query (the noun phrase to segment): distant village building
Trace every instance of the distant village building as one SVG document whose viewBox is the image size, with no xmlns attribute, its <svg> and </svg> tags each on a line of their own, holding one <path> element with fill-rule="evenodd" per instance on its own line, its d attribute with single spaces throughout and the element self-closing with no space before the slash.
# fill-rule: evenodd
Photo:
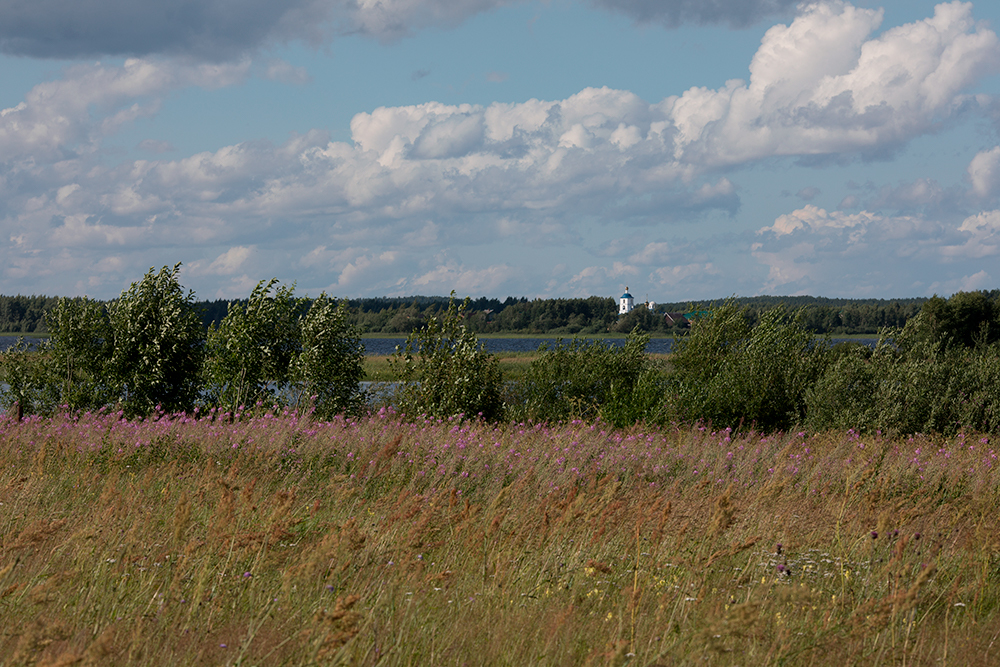
<svg viewBox="0 0 1000 667">
<path fill-rule="evenodd" d="M 690 318 L 706 314 L 702 311 L 698 312 L 687 313 L 679 312 L 668 312 L 663 314 L 665 327 L 674 327 L 685 328 L 690 326 Z M 656 303 L 648 300 L 643 304 L 636 304 L 634 298 L 629 292 L 628 285 L 619 300 L 619 316 L 626 315 L 641 305 L 645 305 L 649 311 L 655 311 Z"/>
<path fill-rule="evenodd" d="M 690 323 L 684 313 L 676 312 L 671 313 L 669 312 L 664 314 L 664 320 L 667 327 L 679 326 L 680 327 L 686 327 L 690 325 Z"/>
<path fill-rule="evenodd" d="M 636 307 L 633 296 L 629 293 L 627 285 L 625 291 L 619 300 L 619 315 L 624 315 L 634 310 Z M 647 300 L 644 305 L 652 312 L 655 308 L 655 302 Z"/>
<path fill-rule="evenodd" d="M 619 303 L 619 314 L 621 315 L 628 314 L 634 307 L 634 301 L 633 296 L 629 293 L 627 285 L 626 290 L 620 298 Z"/>
</svg>

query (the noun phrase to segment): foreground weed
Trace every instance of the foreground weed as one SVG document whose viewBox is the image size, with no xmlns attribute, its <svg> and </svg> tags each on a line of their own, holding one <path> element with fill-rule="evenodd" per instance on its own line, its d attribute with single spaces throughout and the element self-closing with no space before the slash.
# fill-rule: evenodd
<svg viewBox="0 0 1000 667">
<path fill-rule="evenodd" d="M 741 434 L 697 428 L 617 430 L 597 424 L 492 426 L 455 420 L 400 421 L 388 410 L 370 417 L 322 422 L 275 410 L 244 417 L 171 415 L 130 422 L 118 414 L 91 414 L 0 423 L 0 665 L 417 664 L 669 665 L 676 664 L 987 664 L 996 659 L 992 639 L 1000 633 L 997 579 L 1000 545 L 993 526 L 1000 497 L 990 439 L 966 434 L 948 440 L 867 438 L 854 433 Z"/>
</svg>

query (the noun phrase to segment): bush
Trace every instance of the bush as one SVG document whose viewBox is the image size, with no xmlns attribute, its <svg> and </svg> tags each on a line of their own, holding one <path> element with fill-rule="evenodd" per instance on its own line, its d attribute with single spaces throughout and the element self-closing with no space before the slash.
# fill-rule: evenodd
<svg viewBox="0 0 1000 667">
<path fill-rule="evenodd" d="M 806 408 L 805 392 L 821 374 L 829 354 L 828 346 L 814 344 L 812 335 L 781 307 L 763 312 L 755 326 L 749 322 L 747 308 L 738 308 L 734 302 L 729 302 L 693 322 L 689 333 L 677 339 L 671 363 L 673 367 L 668 408 L 671 418 L 687 422 L 706 420 L 719 427 L 736 427 L 743 424 L 766 430 L 786 429 L 804 420 Z"/>
<path fill-rule="evenodd" d="M 514 419 L 548 422 L 558 422 L 573 419 L 589 420 L 599 417 L 617 426 L 626 427 L 641 421 L 655 422 L 661 419 L 665 385 L 662 373 L 651 364 L 645 352 L 649 337 L 635 328 L 629 335 L 624 346 L 620 348 L 611 347 L 599 341 L 572 340 L 569 344 L 558 340 L 555 346 L 542 345 L 540 357 L 533 362 L 524 378 L 511 388 L 512 398 L 509 402 Z"/>
<path fill-rule="evenodd" d="M 348 321 L 347 301 L 343 300 L 338 303 L 330 299 L 323 293 L 312 305 L 300 324 L 301 350 L 294 363 L 291 376 L 298 395 L 310 398 L 318 418 L 328 419 L 337 414 L 345 413 L 358 414 L 364 405 L 364 398 L 359 388 L 364 375 L 364 347 L 356 330 Z"/>
<path fill-rule="evenodd" d="M 453 293 L 447 311 L 440 316 L 429 317 L 423 326 L 409 335 L 403 347 L 398 349 L 390 359 L 390 364 L 401 380 L 396 396 L 400 410 L 411 417 L 422 415 L 445 418 L 461 415 L 495 421 L 503 418 L 502 380 L 497 359 L 483 348 L 476 337 L 463 322 L 469 302 L 468 298 L 458 307 L 455 302 Z"/>
<path fill-rule="evenodd" d="M 1000 346 L 994 345 L 977 350 L 969 361 L 963 365 L 966 371 L 967 382 L 958 404 L 958 413 L 955 422 L 961 427 L 988 433 L 1000 433 Z"/>
<path fill-rule="evenodd" d="M 907 352 L 916 343 L 926 343 L 939 346 L 941 352 L 956 348 L 971 348 L 981 345 L 987 345 L 1000 341 L 1000 306 L 984 292 L 958 292 L 946 300 L 936 295 L 923 304 L 921 311 L 907 322 L 899 341 L 902 348 Z"/>
<path fill-rule="evenodd" d="M 304 301 L 293 297 L 294 286 L 274 287 L 279 281 L 275 278 L 257 283 L 246 303 L 230 303 L 227 314 L 217 328 L 213 326 L 208 330 L 204 374 L 206 391 L 210 402 L 223 409 L 234 411 L 261 401 L 270 403 L 287 390 L 292 364 L 301 352 L 299 329 L 299 319 L 305 308 Z"/>
<path fill-rule="evenodd" d="M 59 404 L 59 379 L 54 373 L 54 367 L 51 361 L 51 351 L 48 343 L 43 342 L 35 346 L 28 344 L 22 335 L 14 345 L 0 353 L 0 380 L 8 385 L 7 391 L 0 392 L 0 402 L 5 410 L 17 409 L 17 419 L 24 414 L 38 414 L 47 415 L 54 412 Z"/>
<path fill-rule="evenodd" d="M 813 430 L 842 429 L 903 435 L 916 433 L 952 435 L 964 429 L 995 433 L 1000 426 L 1000 345 L 978 346 L 968 349 L 955 345 L 951 337 L 935 341 L 924 336 L 924 331 L 884 332 L 873 352 L 853 351 L 834 360 L 807 394 L 807 426 Z"/>
<path fill-rule="evenodd" d="M 881 339 L 874 353 L 862 345 L 836 346 L 832 351 L 830 363 L 814 385 L 805 390 L 805 399 L 807 407 L 805 425 L 812 430 L 821 431 L 829 429 L 848 430 L 875 430 L 877 421 L 878 409 L 877 403 L 879 386 L 887 359 L 891 360 L 895 352 Z"/>
<path fill-rule="evenodd" d="M 159 408 L 168 411 L 183 411 L 192 409 L 199 394 L 199 377 L 204 344 L 201 321 L 194 309 L 194 292 L 184 293 L 177 279 L 181 264 L 177 263 L 172 269 L 165 266 L 156 274 L 152 268 L 139 282 L 134 283 L 109 305 L 109 317 L 114 336 L 114 349 L 106 368 L 112 394 L 121 398 L 123 408 L 128 415 L 146 415 Z"/>
<path fill-rule="evenodd" d="M 108 380 L 107 370 L 114 351 L 114 335 L 108 314 L 102 304 L 86 297 L 74 299 L 61 298 L 45 319 L 47 327 L 50 332 L 51 361 L 58 384 L 59 402 L 73 410 L 101 408 L 117 398 Z"/>
</svg>

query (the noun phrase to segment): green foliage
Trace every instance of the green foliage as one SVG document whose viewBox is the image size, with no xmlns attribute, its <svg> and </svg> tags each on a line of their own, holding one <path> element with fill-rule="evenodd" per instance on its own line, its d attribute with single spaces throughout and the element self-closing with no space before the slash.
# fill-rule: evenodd
<svg viewBox="0 0 1000 667">
<path fill-rule="evenodd" d="M 294 286 L 277 286 L 277 278 L 257 284 L 247 301 L 230 303 L 229 311 L 217 327 L 209 328 L 204 373 L 209 400 L 223 409 L 236 411 L 259 403 L 286 402 L 290 400 L 299 406 L 309 402 L 322 419 L 344 412 L 357 413 L 364 404 L 358 384 L 364 377 L 363 360 L 364 350 L 357 332 L 349 321 L 346 301 L 338 304 L 324 293 L 309 306 L 308 300 L 294 297 Z"/>
<path fill-rule="evenodd" d="M 710 316 L 697 319 L 686 336 L 679 338 L 672 356 L 671 394 L 668 399 L 671 417 L 683 421 L 708 420 L 718 427 L 735 427 L 743 423 L 767 430 L 785 429 L 803 420 L 806 406 L 805 392 L 822 372 L 828 353 L 826 346 L 813 344 L 813 336 L 782 308 L 774 308 L 761 314 L 757 324 L 751 324 L 746 310 L 729 301 L 713 310 Z"/>
<path fill-rule="evenodd" d="M 748 308 L 746 314 L 751 323 L 757 322 L 761 314 L 776 307 L 785 307 L 795 312 L 800 325 L 814 334 L 876 334 L 883 329 L 902 327 L 907 320 L 915 316 L 920 310 L 926 298 L 894 299 L 841 299 L 805 296 L 756 296 L 732 298 L 737 306 Z M 714 306 L 712 301 L 699 301 L 691 303 L 663 303 L 658 305 L 657 310 L 686 312 L 705 310 Z M 991 298 L 996 298 L 1000 292 L 996 292 Z"/>
<path fill-rule="evenodd" d="M 445 418 L 461 415 L 493 421 L 503 418 L 502 380 L 497 359 L 483 348 L 475 334 L 465 326 L 464 321 L 469 299 L 457 307 L 453 297 L 446 312 L 439 317 L 430 317 L 420 329 L 410 334 L 402 348 L 398 348 L 389 362 L 400 379 L 400 388 L 397 394 L 398 404 L 403 413 L 412 416 L 422 415 Z"/>
<path fill-rule="evenodd" d="M 925 323 L 919 323 L 917 329 L 900 332 L 885 332 L 873 352 L 852 351 L 833 361 L 807 394 L 808 417 L 806 426 L 817 431 L 831 428 L 897 434 L 925 433 L 954 434 L 964 429 L 996 433 L 1000 428 L 1000 345 L 980 345 L 970 348 L 955 345 L 953 336 L 944 335 L 935 342 L 926 337 Z"/>
<path fill-rule="evenodd" d="M 617 322 L 617 302 L 612 298 L 592 296 L 588 298 L 529 299 L 509 297 L 503 301 L 484 297 L 469 301 L 463 321 L 467 329 L 475 333 L 544 333 L 552 335 L 606 333 Z M 441 316 L 449 301 L 443 297 L 418 297 L 373 298 L 350 300 L 351 321 L 362 333 L 409 333 L 419 329 L 429 317 Z"/>
<path fill-rule="evenodd" d="M 225 409 L 234 411 L 261 401 L 272 402 L 285 388 L 290 380 L 291 366 L 300 353 L 299 318 L 305 307 L 304 300 L 293 298 L 294 286 L 280 286 L 275 289 L 278 279 L 259 281 L 247 301 L 230 303 L 228 313 L 217 328 L 213 326 L 208 330 L 204 376 L 210 402 Z"/>
<path fill-rule="evenodd" d="M 58 300 L 52 297 L 40 296 L 18 296 L 0 296 L 0 332 L 23 333 L 43 333 L 47 331 L 46 327 L 45 316 L 56 304 Z"/>
<path fill-rule="evenodd" d="M 611 327 L 613 331 L 622 333 L 631 332 L 636 330 L 644 332 L 656 332 L 663 333 L 668 331 L 663 314 L 655 312 L 642 304 L 638 304 L 631 312 L 623 316 L 620 316 L 618 322 Z"/>
<path fill-rule="evenodd" d="M 76 299 L 61 299 L 45 316 L 45 323 L 51 334 L 50 339 L 33 348 L 20 339 L 15 346 L 3 353 L 3 377 L 12 388 L 2 397 L 8 406 L 19 404 L 22 412 L 28 414 L 51 414 L 61 405 L 73 410 L 98 409 L 113 401 L 114 395 L 107 379 L 107 366 L 113 350 L 113 335 L 107 314 L 100 303 L 84 297 Z"/>
<path fill-rule="evenodd" d="M 628 428 L 640 423 L 649 424 L 663 424 L 667 418 L 665 399 L 668 383 L 665 373 L 652 364 L 646 363 L 634 381 L 620 379 L 612 384 L 610 396 L 602 406 L 600 412 L 602 420 L 611 424 L 618 428 Z"/>
<path fill-rule="evenodd" d="M 708 307 L 709 302 L 659 304 L 656 309 L 657 319 L 648 319 L 635 312 L 619 318 L 616 298 L 592 296 L 585 299 L 534 299 L 508 297 L 504 301 L 482 297 L 471 301 L 465 321 L 466 326 L 475 333 L 543 333 L 556 336 L 630 331 L 637 324 L 645 331 L 654 332 L 665 331 L 661 317 L 664 312 L 702 310 Z M 886 327 L 901 327 L 919 312 L 926 299 L 834 299 L 818 297 L 776 297 L 759 296 L 736 298 L 737 304 L 748 306 L 750 320 L 755 323 L 760 313 L 782 304 L 799 312 L 801 325 L 815 334 L 873 334 Z M 425 317 L 440 314 L 447 305 L 447 297 L 410 296 L 355 299 L 349 302 L 351 324 L 364 333 L 408 333 L 422 326 Z M 0 296 L 0 332 L 46 332 L 43 316 L 54 307 L 59 299 L 43 296 Z M 230 302 L 224 300 L 200 301 L 195 304 L 206 330 L 212 323 L 218 324 L 228 312 Z M 983 293 L 992 302 L 1000 299 L 1000 289 Z"/>
<path fill-rule="evenodd" d="M 924 303 L 919 314 L 907 322 L 900 339 L 900 344 L 906 351 L 920 343 L 938 345 L 940 353 L 956 347 L 968 348 L 1000 341 L 1000 305 L 985 292 L 958 292 L 947 300 L 936 295 Z"/>
<path fill-rule="evenodd" d="M 177 279 L 180 263 L 171 268 L 164 266 L 157 274 L 152 268 L 138 283 L 134 283 L 109 305 L 110 324 L 114 334 L 114 350 L 107 366 L 107 376 L 115 393 L 122 398 L 122 405 L 127 414 L 136 415 L 149 414 L 159 406 L 166 411 L 190 410 L 199 394 L 199 374 L 203 350 L 202 324 L 194 309 L 192 291 L 185 295 Z"/>
<path fill-rule="evenodd" d="M 356 330 L 348 321 L 347 301 L 336 302 L 323 293 L 311 306 L 300 325 L 301 339 L 301 350 L 294 362 L 292 377 L 298 394 L 308 396 L 313 405 L 317 416 L 325 420 L 342 413 L 358 414 L 363 406 L 363 395 L 359 390 L 359 384 L 364 377 L 364 347 Z"/>
<path fill-rule="evenodd" d="M 102 304 L 86 297 L 74 299 L 62 298 L 46 317 L 46 325 L 51 334 L 50 342 L 53 371 L 59 380 L 60 404 L 68 406 L 72 410 L 101 408 L 113 400 L 114 396 L 108 382 L 106 371 L 114 350 L 114 335 L 107 312 Z"/>
<path fill-rule="evenodd" d="M 511 416 L 516 419 L 544 422 L 558 422 L 574 419 L 590 420 L 598 417 L 617 426 L 626 427 L 641 421 L 659 421 L 664 395 L 664 378 L 662 373 L 652 365 L 644 351 L 650 337 L 636 329 L 630 333 L 625 345 L 620 348 L 611 347 L 599 341 L 574 340 L 568 343 L 558 341 L 555 346 L 540 348 L 541 356 L 532 363 L 525 377 L 511 389 L 512 397 L 510 401 Z"/>
<path fill-rule="evenodd" d="M 878 412 L 876 402 L 881 377 L 880 370 L 894 354 L 894 350 L 882 338 L 873 354 L 871 350 L 861 345 L 838 345 L 832 350 L 831 359 L 825 371 L 805 393 L 807 409 L 806 426 L 812 430 L 819 431 L 830 429 L 846 430 L 850 429 L 861 430 L 873 429 Z"/>
<path fill-rule="evenodd" d="M 53 374 L 50 347 L 45 341 L 33 347 L 20 336 L 14 345 L 0 353 L 0 380 L 8 385 L 7 391 L 0 392 L 0 405 L 9 410 L 18 405 L 22 414 L 40 414 L 45 415 L 53 413 L 59 404 L 59 381 Z"/>
</svg>

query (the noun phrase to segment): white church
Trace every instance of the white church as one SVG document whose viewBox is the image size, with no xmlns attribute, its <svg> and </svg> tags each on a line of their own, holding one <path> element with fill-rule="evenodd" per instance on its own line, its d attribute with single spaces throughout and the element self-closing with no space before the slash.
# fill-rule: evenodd
<svg viewBox="0 0 1000 667">
<path fill-rule="evenodd" d="M 628 287 L 627 285 L 625 291 L 619 301 L 619 314 L 624 316 L 636 308 L 633 296 L 628 292 Z M 647 301 L 644 305 L 651 311 L 655 309 L 655 302 Z"/>
</svg>

